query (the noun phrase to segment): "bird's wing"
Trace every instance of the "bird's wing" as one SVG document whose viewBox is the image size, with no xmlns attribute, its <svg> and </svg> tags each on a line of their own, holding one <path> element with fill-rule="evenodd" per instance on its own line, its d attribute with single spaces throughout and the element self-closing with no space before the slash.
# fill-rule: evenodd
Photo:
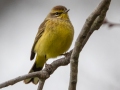
<svg viewBox="0 0 120 90">
<path fill-rule="evenodd" d="M 47 21 L 48 20 L 44 20 L 42 24 L 41 24 L 39 28 L 36 36 L 32 47 L 31 52 L 30 60 L 33 60 L 35 56 L 34 48 L 37 42 L 40 38 L 44 32 L 45 28 L 45 24 Z"/>
</svg>

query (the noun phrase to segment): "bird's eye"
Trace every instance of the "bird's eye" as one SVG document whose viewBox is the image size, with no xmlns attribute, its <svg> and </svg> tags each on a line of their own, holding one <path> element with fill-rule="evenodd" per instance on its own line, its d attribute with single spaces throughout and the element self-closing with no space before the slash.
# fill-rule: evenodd
<svg viewBox="0 0 120 90">
<path fill-rule="evenodd" d="M 61 13 L 57 12 L 56 11 L 55 15 L 59 15 Z"/>
<path fill-rule="evenodd" d="M 59 16 L 63 13 L 61 12 L 57 12 L 53 14 L 56 16 Z"/>
</svg>

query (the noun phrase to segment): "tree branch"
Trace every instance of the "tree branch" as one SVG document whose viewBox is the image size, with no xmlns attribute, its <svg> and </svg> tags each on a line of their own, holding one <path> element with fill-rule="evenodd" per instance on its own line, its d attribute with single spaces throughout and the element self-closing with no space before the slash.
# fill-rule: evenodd
<svg viewBox="0 0 120 90">
<path fill-rule="evenodd" d="M 48 71 L 47 67 L 43 70 L 45 70 L 49 72 L 47 73 L 51 74 L 60 66 L 68 65 L 70 62 L 70 58 L 72 51 L 72 49 L 69 53 L 68 52 L 66 57 L 62 59 L 62 58 L 55 61 L 50 65 L 52 66 L 51 70 L 49 69 Z M 42 90 L 45 82 L 45 79 L 43 79 L 39 81 L 38 89 L 36 90 Z M 46 77 L 46 79 L 47 79 L 47 78 Z"/>
<path fill-rule="evenodd" d="M 108 27 L 120 26 L 120 23 L 117 23 L 111 22 L 106 19 L 105 19 L 103 23 L 104 24 L 108 25 Z"/>
<path fill-rule="evenodd" d="M 75 46 L 72 53 L 70 60 L 70 77 L 69 88 L 67 89 L 72 90 L 76 90 L 77 79 L 78 67 L 78 62 L 79 54 L 89 38 L 93 32 L 94 30 L 99 29 L 100 25 L 101 26 L 104 19 L 107 11 L 109 7 L 111 0 L 102 0 L 101 2 L 95 10 L 87 19 L 81 31 L 81 32 L 78 37 L 76 41 Z"/>
<path fill-rule="evenodd" d="M 43 79 L 39 81 L 38 89 L 36 90 L 42 90 L 45 82 L 45 79 Z"/>
<path fill-rule="evenodd" d="M 15 78 L 7 81 L 0 84 L 0 89 L 4 87 L 8 87 L 7 86 L 16 84 L 18 82 L 22 81 L 22 80 L 34 77 L 37 77 L 41 79 L 45 79 L 49 78 L 50 75 L 60 66 L 64 66 L 69 64 L 70 62 L 71 51 L 72 52 L 71 50 L 68 55 L 67 56 L 67 57 L 56 60 L 51 63 L 52 69 L 53 70 L 48 70 L 46 66 L 45 69 L 44 69 L 40 71 L 31 73 L 21 76 Z"/>
</svg>

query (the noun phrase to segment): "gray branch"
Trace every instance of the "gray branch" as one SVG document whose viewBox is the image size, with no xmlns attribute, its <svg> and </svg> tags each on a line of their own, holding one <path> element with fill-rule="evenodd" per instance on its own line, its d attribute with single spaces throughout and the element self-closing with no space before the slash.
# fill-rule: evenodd
<svg viewBox="0 0 120 90">
<path fill-rule="evenodd" d="M 43 79 L 39 81 L 38 89 L 36 90 L 42 90 L 45 82 L 45 79 Z"/>
<path fill-rule="evenodd" d="M 75 46 L 72 53 L 70 60 L 70 77 L 69 86 L 68 90 L 76 90 L 77 79 L 78 69 L 78 62 L 79 54 L 86 43 L 91 35 L 94 31 L 95 30 L 99 29 L 103 22 L 106 15 L 106 13 L 109 7 L 111 0 L 102 0 L 98 6 L 92 14 L 91 12 L 91 14 L 87 19 L 81 31 L 81 32 L 78 37 L 76 41 Z"/>
<path fill-rule="evenodd" d="M 43 82 L 39 83 L 39 84 L 43 83 L 42 84 L 44 83 L 44 80 L 45 80 L 50 77 L 51 74 L 60 66 L 64 66 L 69 64 L 70 62 L 71 51 L 72 52 L 71 50 L 68 55 L 67 56 L 67 57 L 59 59 L 54 61 L 50 64 L 52 69 L 47 69 L 47 67 L 44 67 L 46 68 L 40 71 L 31 73 L 21 76 L 15 78 L 7 81 L 0 84 L 0 89 L 4 87 L 8 87 L 7 86 L 16 84 L 18 82 L 22 81 L 22 80 L 34 77 L 36 77 L 40 78 L 41 82 L 42 80 Z M 41 88 L 40 90 L 42 90 Z"/>
</svg>

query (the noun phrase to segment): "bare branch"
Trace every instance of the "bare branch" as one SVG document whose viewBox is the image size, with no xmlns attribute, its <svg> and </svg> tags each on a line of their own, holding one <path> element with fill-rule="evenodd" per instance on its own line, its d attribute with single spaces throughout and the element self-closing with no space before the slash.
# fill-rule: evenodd
<svg viewBox="0 0 120 90">
<path fill-rule="evenodd" d="M 52 69 L 53 70 L 49 70 L 45 67 L 46 68 L 40 71 L 31 73 L 21 76 L 15 78 L 7 81 L 0 84 L 0 89 L 4 87 L 6 87 L 10 85 L 16 84 L 18 82 L 22 81 L 22 80 L 34 77 L 37 77 L 41 79 L 46 79 L 60 66 L 64 66 L 69 64 L 70 63 L 70 59 L 71 53 L 73 51 L 70 51 L 67 57 L 56 60 L 51 63 Z"/>
<path fill-rule="evenodd" d="M 110 4 L 109 2 L 107 5 L 106 3 L 106 7 L 102 10 L 100 15 L 96 18 L 91 27 L 90 30 L 87 35 L 84 41 L 83 42 L 83 46 L 82 49 L 86 43 L 91 35 L 95 30 L 98 30 L 103 23 L 104 21 L 104 19 L 106 16 L 107 11 Z"/>
<path fill-rule="evenodd" d="M 50 68 L 48 71 L 47 67 L 43 70 L 47 71 L 50 75 L 51 74 L 60 66 L 68 65 L 70 62 L 70 58 L 72 51 L 72 50 L 69 52 L 68 52 L 66 57 L 64 58 L 59 59 L 55 61 L 52 63 L 51 64 L 52 67 L 50 71 Z M 41 79 L 43 80 L 40 80 L 39 85 L 37 90 L 42 90 L 43 87 L 45 82 L 45 79 Z"/>
<path fill-rule="evenodd" d="M 108 25 L 108 27 L 120 26 L 120 23 L 115 23 L 111 22 L 106 19 L 105 19 L 103 23 L 104 24 Z"/>
<path fill-rule="evenodd" d="M 90 36 L 94 30 L 99 28 L 101 26 L 104 19 L 107 11 L 109 7 L 109 5 L 111 1 L 112 0 L 102 0 L 101 2 L 95 10 L 88 18 L 85 23 L 82 29 L 80 34 L 79 35 L 76 41 L 75 46 L 72 53 L 70 61 L 70 68 L 71 66 L 70 70 L 71 68 L 70 73 L 70 79 L 69 86 L 69 90 L 76 90 L 77 79 L 78 67 L 78 62 L 79 54 L 83 47 L 86 43 Z M 104 15 L 103 17 L 101 16 Z"/>
<path fill-rule="evenodd" d="M 37 77 L 44 78 L 48 78 L 49 76 L 48 72 L 42 70 L 42 71 L 31 73 L 21 76 L 15 78 L 7 81 L 3 83 L 0 84 L 0 88 L 6 87 L 7 86 L 12 85 L 18 82 L 28 78 Z"/>
<path fill-rule="evenodd" d="M 39 81 L 38 89 L 36 90 L 42 90 L 45 82 L 45 79 L 43 79 Z"/>
</svg>

